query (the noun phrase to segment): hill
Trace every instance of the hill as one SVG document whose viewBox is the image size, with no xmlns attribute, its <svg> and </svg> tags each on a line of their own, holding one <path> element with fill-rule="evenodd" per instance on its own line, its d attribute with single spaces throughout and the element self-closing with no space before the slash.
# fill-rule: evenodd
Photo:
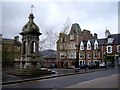
<svg viewBox="0 0 120 90">
<path fill-rule="evenodd" d="M 56 51 L 51 49 L 47 49 L 49 50 L 39 51 L 39 55 L 42 57 L 43 57 L 50 54 L 56 53 Z"/>
</svg>

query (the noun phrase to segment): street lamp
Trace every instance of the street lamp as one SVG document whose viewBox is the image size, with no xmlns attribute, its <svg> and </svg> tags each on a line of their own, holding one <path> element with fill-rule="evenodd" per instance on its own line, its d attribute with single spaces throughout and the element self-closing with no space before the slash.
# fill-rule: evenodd
<svg viewBox="0 0 120 90">
<path fill-rule="evenodd" d="M 75 68 L 79 68 L 79 45 L 75 45 L 76 49 L 76 57 L 75 64 Z"/>
<path fill-rule="evenodd" d="M 105 66 L 105 70 L 107 68 L 106 65 L 106 52 L 104 52 L 104 58 Z"/>
</svg>

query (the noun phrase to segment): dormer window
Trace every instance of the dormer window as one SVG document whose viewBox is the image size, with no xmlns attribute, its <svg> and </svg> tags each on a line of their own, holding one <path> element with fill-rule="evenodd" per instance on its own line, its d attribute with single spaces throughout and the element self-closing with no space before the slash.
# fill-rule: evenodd
<svg viewBox="0 0 120 90">
<path fill-rule="evenodd" d="M 114 39 L 115 38 L 108 38 L 108 43 L 113 43 Z"/>
<path fill-rule="evenodd" d="M 81 40 L 80 46 L 80 50 L 84 50 L 84 45 L 82 41 Z"/>
<path fill-rule="evenodd" d="M 89 40 L 88 39 L 87 46 L 87 50 L 91 50 L 91 44 Z"/>
<path fill-rule="evenodd" d="M 95 50 L 98 49 L 98 44 L 94 44 L 94 48 Z"/>
<path fill-rule="evenodd" d="M 70 34 L 70 40 L 74 40 L 74 34 L 72 34 L 74 33 Z"/>
<path fill-rule="evenodd" d="M 97 39 L 94 44 L 94 48 L 95 50 L 98 49 L 98 44 Z"/>
</svg>

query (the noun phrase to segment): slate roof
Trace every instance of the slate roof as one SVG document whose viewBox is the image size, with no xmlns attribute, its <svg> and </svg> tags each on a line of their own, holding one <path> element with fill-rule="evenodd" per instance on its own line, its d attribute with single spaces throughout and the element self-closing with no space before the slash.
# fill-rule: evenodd
<svg viewBox="0 0 120 90">
<path fill-rule="evenodd" d="M 99 47 L 100 46 L 101 46 L 106 43 L 107 39 L 105 38 L 101 39 L 97 39 Z"/>
<path fill-rule="evenodd" d="M 14 42 L 14 39 L 2 38 L 2 41 L 5 42 Z"/>
<path fill-rule="evenodd" d="M 110 44 L 120 44 L 120 34 L 112 34 L 108 36 L 108 38 L 99 39 L 90 39 L 91 45 L 94 46 L 94 44 L 95 40 L 99 41 L 98 42 L 98 45 L 101 46 L 104 44 L 105 45 L 109 45 L 109 42 L 108 44 L 107 39 L 110 38 L 114 38 L 114 39 L 113 43 Z M 86 48 L 87 44 L 88 40 L 83 40 L 83 43 Z"/>
<path fill-rule="evenodd" d="M 81 34 L 82 32 L 81 33 L 81 29 L 79 25 L 80 24 L 75 23 L 73 24 L 72 25 L 70 32 L 71 33 L 77 34 Z"/>
<path fill-rule="evenodd" d="M 114 40 L 112 44 L 120 44 L 120 33 L 118 34 L 112 34 L 107 37 L 110 38 L 114 38 Z M 108 42 L 107 44 L 109 44 Z"/>
<path fill-rule="evenodd" d="M 90 41 L 93 47 L 94 45 L 95 40 L 97 40 L 99 46 L 101 46 L 106 43 L 106 39 L 91 39 Z"/>
<path fill-rule="evenodd" d="M 4 43 L 5 42 L 12 43 L 16 45 L 21 45 L 21 42 L 19 41 L 15 41 L 14 39 L 2 38 L 2 42 Z"/>
<path fill-rule="evenodd" d="M 22 35 L 25 34 L 36 34 L 40 35 L 43 34 L 39 32 L 39 27 L 35 24 L 33 20 L 34 18 L 33 14 L 31 12 L 28 18 L 29 18 L 29 21 L 23 26 L 22 31 L 20 34 Z"/>
</svg>

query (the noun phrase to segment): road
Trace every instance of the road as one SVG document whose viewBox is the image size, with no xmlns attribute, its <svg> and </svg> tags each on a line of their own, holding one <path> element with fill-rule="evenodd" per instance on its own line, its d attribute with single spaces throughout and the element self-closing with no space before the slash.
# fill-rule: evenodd
<svg viewBox="0 0 120 90">
<path fill-rule="evenodd" d="M 29 76 L 18 76 L 7 74 L 4 70 L 2 73 L 2 82 L 11 81 L 20 80 L 27 79 L 40 77 L 49 76 L 55 76 L 64 74 L 75 73 L 73 69 L 56 69 L 52 68 L 54 69 L 49 69 L 56 72 L 55 74 L 45 75 Z M 85 70 L 81 70 L 79 71 L 83 71 Z"/>
<path fill-rule="evenodd" d="M 118 69 L 110 69 L 112 70 L 108 70 L 96 72 L 83 74 L 72 75 L 68 76 L 60 77 L 52 78 L 48 79 L 38 80 L 26 82 L 13 84 L 3 85 L 3 89 L 4 90 L 4 88 L 50 88 L 54 89 L 57 88 L 61 88 L 70 87 L 70 86 L 79 84 L 87 81 L 96 80 L 99 78 L 107 77 L 111 78 L 109 76 L 113 75 L 118 73 Z M 115 81 L 118 80 L 117 76 L 114 76 L 117 78 L 115 78 L 116 80 Z M 108 83 L 108 87 L 110 87 L 109 85 L 109 81 Z M 115 82 L 116 84 L 116 85 L 119 83 Z M 103 80 L 105 79 L 101 79 Z M 114 80 L 112 81 L 114 82 Z M 102 82 L 104 81 L 100 81 Z M 117 85 L 116 87 L 117 89 Z"/>
<path fill-rule="evenodd" d="M 74 85 L 68 86 L 65 88 L 114 88 L 118 87 L 118 74 L 113 74 L 115 75 L 112 75 L 104 77 L 91 80 L 79 83 Z"/>
</svg>

